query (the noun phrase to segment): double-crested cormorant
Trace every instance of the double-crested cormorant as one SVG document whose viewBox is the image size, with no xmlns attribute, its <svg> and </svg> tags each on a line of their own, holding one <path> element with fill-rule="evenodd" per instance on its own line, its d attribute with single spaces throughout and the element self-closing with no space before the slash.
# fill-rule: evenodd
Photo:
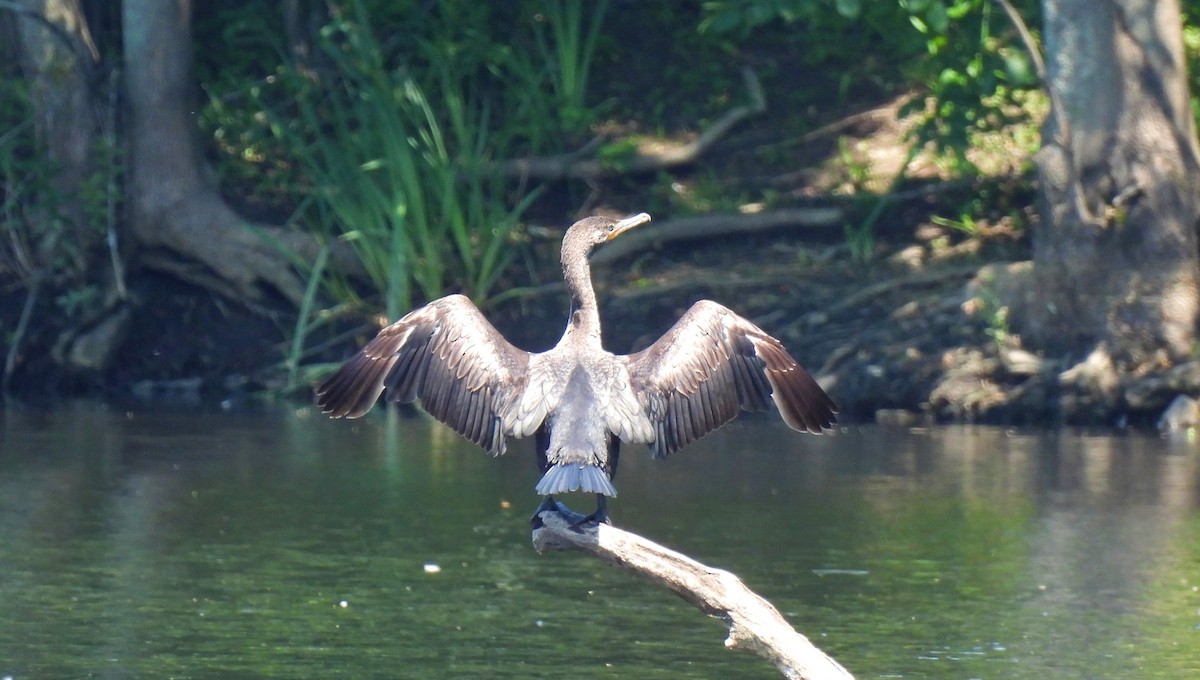
<svg viewBox="0 0 1200 680">
<path fill-rule="evenodd" d="M 360 417 L 386 392 L 387 401 L 411 402 L 418 397 L 426 411 L 493 455 L 505 453 L 507 437 L 536 436 L 538 464 L 544 474 L 535 490 L 545 497 L 539 509 L 561 508 L 552 495 L 576 490 L 598 494 L 597 511 L 578 521 L 606 521 L 606 497 L 617 495 L 613 483 L 621 441 L 646 443 L 656 458 L 663 458 L 730 421 L 741 409 L 762 410 L 774 403 L 790 428 L 817 434 L 835 422 L 836 405 L 776 339 L 722 305 L 708 300 L 697 301 L 655 344 L 633 355 L 615 355 L 603 350 L 597 303 L 587 259 L 595 247 L 651 219 L 643 213 L 621 220 L 599 217 L 582 218 L 566 231 L 560 258 L 572 308 L 565 332 L 556 346 L 543 353 L 530 353 L 511 345 L 464 295 L 452 295 L 432 301 L 385 328 L 317 389 L 319 407 L 333 417 Z"/>
</svg>

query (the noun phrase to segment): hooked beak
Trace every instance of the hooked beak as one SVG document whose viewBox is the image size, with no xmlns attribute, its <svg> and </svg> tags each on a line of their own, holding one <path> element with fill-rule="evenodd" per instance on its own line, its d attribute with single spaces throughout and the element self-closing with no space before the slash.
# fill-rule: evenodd
<svg viewBox="0 0 1200 680">
<path fill-rule="evenodd" d="M 651 221 L 651 216 L 644 212 L 618 221 L 608 235 L 606 240 L 611 241 L 621 234 L 645 223 Z"/>
</svg>

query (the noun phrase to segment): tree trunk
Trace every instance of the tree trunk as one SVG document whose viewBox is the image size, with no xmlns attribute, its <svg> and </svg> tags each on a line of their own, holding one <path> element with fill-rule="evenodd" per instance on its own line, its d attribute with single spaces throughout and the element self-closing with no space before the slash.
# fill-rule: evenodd
<svg viewBox="0 0 1200 680">
<path fill-rule="evenodd" d="M 55 196 L 55 215 L 41 215 L 38 219 L 46 222 L 38 231 L 43 241 L 37 245 L 38 266 L 46 267 L 65 255 L 71 259 L 69 270 L 81 275 L 86 269 L 86 256 L 103 235 L 103 230 L 90 225 L 82 196 L 84 185 L 91 172 L 91 157 L 98 127 L 88 88 L 88 78 L 98 57 L 78 0 L 23 0 L 16 21 L 22 70 L 30 86 L 36 133 L 47 154 L 47 162 L 56 169 L 50 183 Z M 63 220 L 66 230 L 51 227 L 52 220 Z M 71 248 L 57 248 L 57 242 L 70 242 Z"/>
<path fill-rule="evenodd" d="M 1041 182 L 1042 224 L 1033 234 L 1034 274 L 1022 334 L 1047 351 L 1081 355 L 1099 346 L 1112 360 L 1098 363 L 1126 371 L 1142 364 L 1178 360 L 1192 352 L 1200 306 L 1197 231 L 1200 201 L 1196 185 L 1200 160 L 1187 87 L 1178 0 L 1046 0 L 1044 37 L 1053 110 L 1043 129 L 1043 148 L 1037 159 Z"/>
<path fill-rule="evenodd" d="M 123 0 L 122 21 L 129 107 L 132 120 L 129 136 L 131 152 L 130 200 L 132 225 L 139 245 L 144 248 L 141 263 L 167 271 L 181 278 L 242 300 L 259 300 L 266 285 L 293 302 L 301 300 L 302 285 L 291 266 L 286 252 L 298 252 L 310 261 L 313 241 L 305 235 L 270 227 L 250 225 L 240 218 L 203 178 L 190 101 L 191 86 L 190 0 Z"/>
</svg>

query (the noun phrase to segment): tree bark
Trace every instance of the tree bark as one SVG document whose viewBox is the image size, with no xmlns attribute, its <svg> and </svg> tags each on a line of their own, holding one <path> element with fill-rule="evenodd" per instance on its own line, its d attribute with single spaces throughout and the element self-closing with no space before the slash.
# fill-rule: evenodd
<svg viewBox="0 0 1200 680">
<path fill-rule="evenodd" d="M 30 86 L 36 133 L 46 152 L 48 163 L 56 169 L 49 184 L 55 195 L 55 214 L 38 216 L 47 223 L 38 231 L 43 240 L 37 247 L 38 266 L 46 267 L 55 259 L 66 256 L 71 259 L 70 269 L 78 275 L 86 270 L 86 256 L 103 235 L 103 231 L 90 225 L 83 197 L 84 185 L 91 172 L 91 155 L 98 127 L 89 91 L 89 77 L 98 56 L 78 0 L 24 0 L 13 4 L 19 7 L 16 21 L 22 70 Z M 50 228 L 49 220 L 65 221 L 66 231 Z M 73 247 L 64 249 L 55 246 L 64 239 Z"/>
<path fill-rule="evenodd" d="M 273 289 L 294 303 L 300 301 L 304 289 L 289 263 L 288 252 L 312 250 L 311 238 L 274 227 L 250 225 L 235 213 L 203 178 L 191 106 L 190 0 L 123 0 L 122 17 L 128 100 L 133 125 L 129 135 L 131 152 L 130 201 L 132 226 L 139 245 L 148 250 L 141 262 L 238 299 L 260 300 L 266 288 Z"/>
<path fill-rule="evenodd" d="M 1195 186 L 1200 158 L 1187 88 L 1179 0 L 1045 0 L 1044 41 L 1048 59 L 1047 74 L 1054 110 L 1043 127 L 1043 148 L 1037 159 L 1041 185 L 1041 226 L 1033 232 L 1034 270 L 1022 332 L 1037 345 L 1052 352 L 1082 354 L 1098 347 L 1112 358 L 1114 369 L 1125 370 L 1150 362 L 1174 361 L 1187 356 L 1193 347 L 1200 308 L 1200 273 L 1197 238 L 1200 198 Z"/>
</svg>

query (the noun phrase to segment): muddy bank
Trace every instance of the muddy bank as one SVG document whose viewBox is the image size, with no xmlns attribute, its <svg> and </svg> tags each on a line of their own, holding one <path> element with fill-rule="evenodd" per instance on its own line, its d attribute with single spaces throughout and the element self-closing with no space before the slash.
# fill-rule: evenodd
<svg viewBox="0 0 1200 680">
<path fill-rule="evenodd" d="M 631 352 L 651 342 L 697 299 L 710 298 L 732 307 L 784 341 L 802 363 L 825 384 L 847 420 L 910 423 L 960 421 L 1023 424 L 1154 425 L 1171 400 L 1188 386 L 1193 371 L 1148 372 L 1104 390 L 1078 377 L 1094 357 L 1043 357 L 1024 348 L 992 292 L 994 277 L 1028 259 L 1028 236 L 1001 223 L 970 234 L 930 226 L 881 230 L 870 262 L 854 258 L 839 231 L 783 228 L 749 237 L 714 238 L 687 244 L 660 246 L 594 267 L 608 347 L 615 352 Z M 12 387 L 19 398 L 41 400 L 82 395 L 135 404 L 239 405 L 265 397 L 309 402 L 306 373 L 289 393 L 284 362 L 296 317 L 286 306 L 249 308 L 163 276 L 140 276 L 135 281 L 129 329 L 106 370 L 66 372 L 49 353 L 32 351 Z M 534 246 L 543 285 L 488 310 L 489 317 L 519 346 L 536 351 L 555 343 L 563 327 L 567 303 L 558 279 L 553 233 Z M 316 349 L 305 361 L 314 366 L 347 358 L 375 329 L 365 318 L 348 318 L 311 342 Z"/>
<path fill-rule="evenodd" d="M 897 116 L 903 97 L 836 121 L 807 135 L 796 156 L 778 167 L 762 167 L 759 152 L 765 148 L 791 149 L 786 126 L 768 121 L 730 136 L 708 152 L 699 166 L 676 173 L 669 192 L 693 192 L 694 175 L 736 194 L 776 193 L 784 210 L 837 210 L 839 219 L 701 239 L 655 243 L 594 266 L 607 347 L 616 353 L 640 349 L 662 333 L 697 299 L 709 298 L 727 305 L 781 339 L 840 404 L 844 419 L 911 423 L 959 421 L 1023 424 L 1155 425 L 1177 396 L 1200 393 L 1200 363 L 1116 368 L 1101 351 L 1087 356 L 1044 356 L 1025 347 L 1004 303 L 1003 287 L 1017 286 L 1030 257 L 1029 230 L 1037 227 L 1032 181 L 1018 170 L 1025 158 L 1011 143 L 996 144 L 995 175 L 987 180 L 948 179 L 934 160 L 921 155 L 909 162 L 905 124 Z M 302 369 L 289 372 L 287 365 L 297 312 L 282 300 L 245 305 L 160 274 L 135 271 L 130 277 L 131 301 L 112 308 L 99 307 L 69 329 L 53 295 L 44 295 L 18 351 L 9 391 L 19 400 L 45 401 L 78 395 L 139 404 L 238 405 L 265 398 L 308 403 L 322 366 L 347 358 L 378 329 L 366 312 L 342 318 L 308 337 Z M 551 346 L 562 332 L 567 306 L 558 263 L 558 239 L 577 207 L 563 191 L 531 220 L 530 253 L 498 288 L 522 291 L 484 311 L 516 345 L 536 352 Z M 663 202 L 662 188 L 648 177 L 613 177 L 592 189 L 613 212 L 648 209 Z M 111 332 L 112 350 L 85 369 L 64 369 L 73 339 Z M 22 288 L 0 291 L 0 325 L 15 329 L 26 295 Z M 1178 401 L 1170 421 L 1181 426 L 1200 421 L 1200 405 Z M 843 225 L 863 225 L 878 206 L 883 195 L 888 206 L 866 237 L 848 235 Z M 936 216 L 963 214 L 969 205 L 969 224 L 954 223 Z M 888 189 L 900 168 L 905 168 L 906 184 Z M 720 223 L 720 209 L 698 214 Z M 856 164 L 870 171 L 866 178 L 849 171 Z M 655 214 L 657 226 L 673 217 L 667 212 Z M 851 158 L 837 156 L 838 141 Z"/>
</svg>

